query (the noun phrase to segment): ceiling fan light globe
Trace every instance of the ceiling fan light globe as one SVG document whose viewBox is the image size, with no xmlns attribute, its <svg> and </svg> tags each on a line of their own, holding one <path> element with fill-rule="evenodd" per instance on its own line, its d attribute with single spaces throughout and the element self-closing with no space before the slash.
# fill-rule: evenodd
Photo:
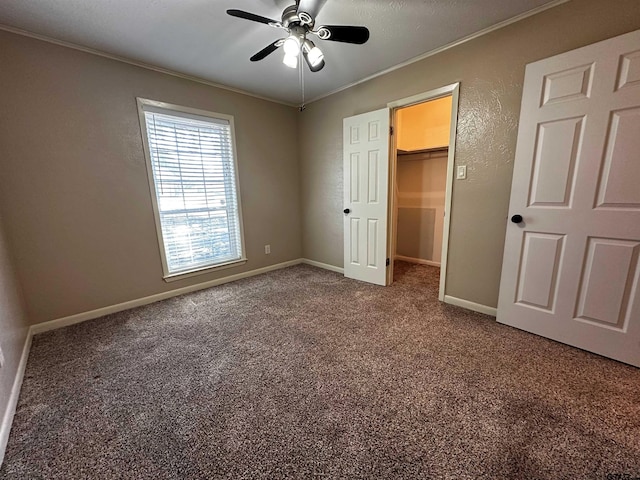
<svg viewBox="0 0 640 480">
<path fill-rule="evenodd" d="M 322 51 L 317 47 L 313 47 L 307 54 L 307 57 L 309 62 L 311 66 L 315 67 L 319 65 L 323 60 L 324 59 L 324 55 Z"/>
<path fill-rule="evenodd" d="M 286 51 L 283 60 L 283 64 L 290 68 L 294 68 L 293 69 L 297 68 L 298 63 L 298 59 L 297 55 L 293 55 L 287 54 Z"/>
<path fill-rule="evenodd" d="M 297 57 L 300 51 L 300 42 L 298 38 L 294 36 L 289 36 L 284 42 L 283 47 L 285 54 L 289 56 Z"/>
</svg>

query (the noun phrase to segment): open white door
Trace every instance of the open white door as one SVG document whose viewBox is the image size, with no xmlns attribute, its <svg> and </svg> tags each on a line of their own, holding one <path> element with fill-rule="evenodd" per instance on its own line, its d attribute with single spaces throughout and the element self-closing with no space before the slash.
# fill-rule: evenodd
<svg viewBox="0 0 640 480">
<path fill-rule="evenodd" d="M 344 119 L 344 148 L 344 276 L 381 285 L 386 285 L 387 231 L 388 198 L 389 141 L 390 109 L 386 108 L 380 110 Z"/>
<path fill-rule="evenodd" d="M 640 30 L 528 65 L 526 71 L 509 215 L 522 215 L 521 223 L 508 223 L 497 320 L 503 323 L 640 367 L 640 61 Z"/>
</svg>

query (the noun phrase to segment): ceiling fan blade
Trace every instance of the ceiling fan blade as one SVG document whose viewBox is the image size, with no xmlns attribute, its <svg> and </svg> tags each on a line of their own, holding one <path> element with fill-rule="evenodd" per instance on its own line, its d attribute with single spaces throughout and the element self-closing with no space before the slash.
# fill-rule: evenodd
<svg viewBox="0 0 640 480">
<path fill-rule="evenodd" d="M 327 40 L 346 43 L 359 44 L 365 44 L 369 38 L 369 31 L 366 27 L 358 26 L 325 25 L 320 27 L 318 30 L 318 36 L 323 40 Z"/>
<path fill-rule="evenodd" d="M 248 12 L 240 10 L 234 9 L 227 10 L 227 14 L 236 17 L 265 24 L 278 23 L 277 21 L 264 17 Z"/>
<path fill-rule="evenodd" d="M 298 7 L 298 12 L 304 12 L 309 14 L 313 18 L 317 17 L 318 14 L 326 2 L 328 0 L 300 0 Z"/>
<path fill-rule="evenodd" d="M 272 53 L 280 46 L 279 43 L 283 40 L 277 40 L 261 50 L 250 58 L 250 61 L 254 62 L 259 61 L 263 59 Z"/>
</svg>

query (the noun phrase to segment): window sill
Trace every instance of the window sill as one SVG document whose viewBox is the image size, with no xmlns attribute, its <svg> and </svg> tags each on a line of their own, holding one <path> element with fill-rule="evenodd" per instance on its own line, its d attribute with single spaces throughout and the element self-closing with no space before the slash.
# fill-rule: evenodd
<svg viewBox="0 0 640 480">
<path fill-rule="evenodd" d="M 242 259 L 235 260 L 225 263 L 220 264 L 213 266 L 209 266 L 203 267 L 196 269 L 164 276 L 163 278 L 165 282 L 171 282 L 195 276 L 210 273 L 217 271 L 239 266 L 244 264 L 247 262 L 247 258 L 240 258 Z"/>
</svg>

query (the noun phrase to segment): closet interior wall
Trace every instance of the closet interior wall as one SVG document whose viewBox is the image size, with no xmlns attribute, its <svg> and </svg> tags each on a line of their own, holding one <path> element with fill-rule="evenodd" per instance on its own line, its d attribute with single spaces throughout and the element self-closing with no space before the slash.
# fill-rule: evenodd
<svg viewBox="0 0 640 480">
<path fill-rule="evenodd" d="M 449 96 L 398 110 L 396 120 L 398 136 L 397 141 L 397 172 L 396 176 L 397 214 L 397 233 L 395 259 L 440 266 L 442 248 L 447 162 L 451 107 L 451 97 Z"/>
</svg>

